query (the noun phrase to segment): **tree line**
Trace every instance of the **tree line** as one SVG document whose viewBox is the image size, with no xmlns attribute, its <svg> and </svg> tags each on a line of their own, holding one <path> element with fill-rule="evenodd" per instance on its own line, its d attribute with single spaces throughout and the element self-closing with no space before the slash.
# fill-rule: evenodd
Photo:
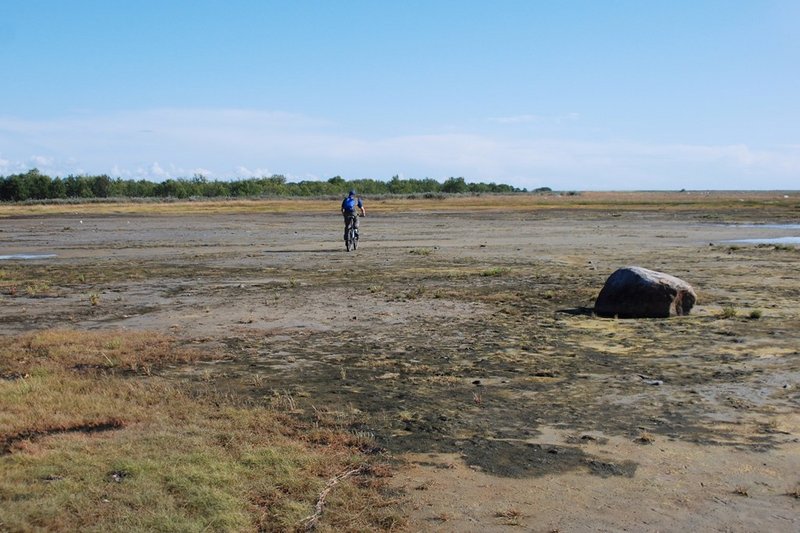
<svg viewBox="0 0 800 533">
<path fill-rule="evenodd" d="M 121 198 L 213 198 L 236 197 L 292 196 L 305 197 L 342 195 L 352 188 L 360 194 L 374 195 L 430 193 L 507 193 L 528 191 L 504 184 L 488 183 L 469 183 L 462 177 L 451 177 L 442 182 L 430 178 L 420 179 L 401 179 L 397 175 L 386 181 L 371 179 L 346 180 L 339 175 L 326 181 L 309 181 L 290 182 L 282 175 L 225 181 L 209 179 L 199 174 L 191 178 L 168 179 L 161 182 L 116 178 L 112 178 L 104 174 L 93 176 L 83 175 L 52 178 L 35 168 L 26 172 L 0 177 L 0 201 L 13 202 L 33 200 Z"/>
</svg>

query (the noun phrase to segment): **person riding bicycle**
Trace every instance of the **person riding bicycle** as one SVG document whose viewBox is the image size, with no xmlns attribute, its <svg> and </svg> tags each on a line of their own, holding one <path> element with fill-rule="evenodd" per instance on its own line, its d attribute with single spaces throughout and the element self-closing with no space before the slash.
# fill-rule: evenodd
<svg viewBox="0 0 800 533">
<path fill-rule="evenodd" d="M 366 216 L 365 209 L 361 198 L 356 196 L 356 190 L 350 190 L 348 196 L 342 201 L 341 210 L 344 217 L 344 240 L 347 241 L 347 231 L 350 223 L 352 223 L 357 235 L 359 226 L 357 209 L 361 211 L 361 216 Z"/>
</svg>

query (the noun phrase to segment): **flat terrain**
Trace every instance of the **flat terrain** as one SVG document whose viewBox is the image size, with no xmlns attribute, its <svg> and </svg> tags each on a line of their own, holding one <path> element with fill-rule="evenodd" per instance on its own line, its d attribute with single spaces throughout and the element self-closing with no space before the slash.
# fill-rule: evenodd
<svg viewBox="0 0 800 533">
<path fill-rule="evenodd" d="M 370 201 L 358 252 L 345 253 L 336 202 L 249 202 L 226 204 L 25 206 L 0 207 L 0 256 L 54 254 L 53 258 L 0 260 L 0 335 L 12 335 L 42 329 L 151 331 L 171 335 L 209 354 L 205 362 L 172 365 L 160 373 L 173 381 L 213 384 L 220 394 L 283 398 L 295 417 L 332 419 L 388 451 L 397 461 L 391 484 L 400 491 L 410 530 L 443 531 L 798 531 L 800 522 L 800 250 L 795 246 L 729 243 L 736 239 L 797 236 L 800 230 L 763 224 L 799 224 L 799 193 L 728 194 L 724 195 L 635 193 L 561 197 L 530 196 Z M 693 284 L 699 299 L 690 316 L 659 320 L 596 319 L 590 309 L 606 278 L 618 267 L 635 264 L 677 276 Z"/>
</svg>

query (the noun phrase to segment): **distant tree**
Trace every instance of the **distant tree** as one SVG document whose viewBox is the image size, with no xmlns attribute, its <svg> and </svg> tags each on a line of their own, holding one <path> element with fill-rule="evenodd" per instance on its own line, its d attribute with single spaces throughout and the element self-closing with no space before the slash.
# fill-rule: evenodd
<svg viewBox="0 0 800 533">
<path fill-rule="evenodd" d="M 421 192 L 441 192 L 442 188 L 442 184 L 435 180 L 431 178 L 426 178 L 422 180 L 419 180 L 419 184 L 416 188 Z"/>
<path fill-rule="evenodd" d="M 48 176 L 40 173 L 38 169 L 34 169 L 25 174 L 24 178 L 28 181 L 29 198 L 43 200 L 49 197 L 51 182 L 51 178 Z"/>
<path fill-rule="evenodd" d="M 435 193 L 442 192 L 453 193 L 516 192 L 521 190 L 509 185 L 493 183 L 467 183 L 463 177 L 452 177 L 441 183 L 431 178 L 417 179 L 401 179 L 397 174 L 387 181 L 369 178 L 348 181 L 338 175 L 324 181 L 305 180 L 298 182 L 288 182 L 284 175 L 276 175 L 228 181 L 212 180 L 201 174 L 196 174 L 190 179 L 185 178 L 169 179 L 158 184 L 144 179 L 136 180 L 111 179 L 108 175 L 80 176 L 69 175 L 65 178 L 51 178 L 34 168 L 25 173 L 0 178 L 0 201 L 23 201 L 29 199 L 70 198 L 147 197 L 171 197 L 178 198 L 201 197 L 308 196 L 328 196 L 341 195 L 349 189 L 355 189 L 362 195 Z M 536 192 L 549 191 L 549 188 L 540 188 Z"/>
<path fill-rule="evenodd" d="M 384 181 L 366 178 L 368 179 L 353 180 L 349 182 L 347 189 L 354 189 L 361 195 L 370 195 L 385 194 L 390 192 L 388 184 Z"/>
<path fill-rule="evenodd" d="M 216 180 L 205 183 L 202 187 L 199 195 L 210 198 L 221 197 L 226 197 L 230 196 L 229 184 L 225 182 L 221 182 Z"/>
<path fill-rule="evenodd" d="M 456 178 L 452 177 L 447 179 L 444 183 L 442 187 L 442 192 L 451 193 L 463 193 L 468 191 L 468 187 L 463 177 Z"/>
<path fill-rule="evenodd" d="M 186 186 L 186 182 L 182 180 L 178 180 L 170 178 L 161 183 L 156 186 L 155 191 L 156 194 L 161 197 L 169 197 L 182 199 L 190 197 Z"/>
<path fill-rule="evenodd" d="M 74 198 L 89 198 L 93 195 L 91 185 L 87 177 L 83 176 L 77 176 L 69 175 L 64 180 L 67 197 Z"/>
<path fill-rule="evenodd" d="M 51 181 L 49 190 L 48 194 L 48 198 L 57 199 L 61 199 L 67 197 L 65 184 L 60 177 L 56 177 Z"/>
<path fill-rule="evenodd" d="M 414 190 L 415 188 L 413 183 L 407 180 L 401 180 L 398 175 L 394 175 L 389 182 L 388 185 L 389 192 L 393 194 L 405 194 L 413 192 L 419 192 Z"/>
<path fill-rule="evenodd" d="M 273 175 L 269 177 L 263 177 L 258 180 L 261 188 L 261 194 L 266 195 L 282 196 L 289 194 L 289 188 L 286 183 L 286 178 L 281 175 Z"/>
<path fill-rule="evenodd" d="M 128 180 L 120 183 L 118 187 L 120 191 L 126 191 L 119 193 L 119 195 L 134 198 L 148 198 L 157 196 L 156 189 L 158 184 L 147 180 L 142 179 L 137 181 L 133 180 Z"/>
<path fill-rule="evenodd" d="M 245 179 L 243 180 L 237 180 L 230 183 L 229 186 L 230 195 L 233 196 L 238 197 L 257 196 L 261 194 L 262 188 L 259 183 L 259 182 L 253 179 Z"/>
<path fill-rule="evenodd" d="M 5 201 L 21 201 L 29 198 L 28 184 L 21 174 L 17 174 L 15 175 L 11 175 L 3 179 L 2 186 L 0 189 L 0 198 Z"/>
<path fill-rule="evenodd" d="M 101 175 L 91 178 L 91 189 L 94 197 L 99 198 L 106 198 L 110 196 L 112 182 L 111 178 L 106 175 Z"/>
<path fill-rule="evenodd" d="M 338 175 L 333 177 L 328 180 L 328 183 L 340 189 L 344 189 L 346 186 L 346 181 L 340 176 Z"/>
<path fill-rule="evenodd" d="M 476 183 L 471 183 L 466 186 L 468 191 L 474 193 L 480 193 L 491 192 L 494 184 Z"/>
</svg>

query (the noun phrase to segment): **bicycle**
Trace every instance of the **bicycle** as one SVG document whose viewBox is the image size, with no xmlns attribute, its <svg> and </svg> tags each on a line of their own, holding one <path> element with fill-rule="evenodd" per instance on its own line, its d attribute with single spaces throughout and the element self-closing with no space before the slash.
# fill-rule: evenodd
<svg viewBox="0 0 800 533">
<path fill-rule="evenodd" d="M 358 239 L 359 237 L 358 230 L 355 226 L 357 215 L 347 218 L 347 225 L 345 233 L 345 241 L 346 249 L 349 253 L 352 250 L 356 250 L 358 246 Z"/>
</svg>

